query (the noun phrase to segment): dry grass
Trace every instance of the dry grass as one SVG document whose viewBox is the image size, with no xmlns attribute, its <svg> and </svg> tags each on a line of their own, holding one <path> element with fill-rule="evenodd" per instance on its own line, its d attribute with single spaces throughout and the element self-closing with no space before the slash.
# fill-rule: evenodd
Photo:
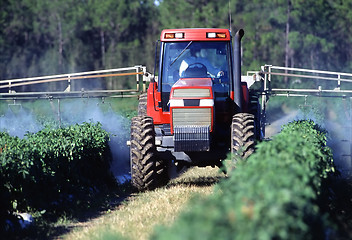
<svg viewBox="0 0 352 240">
<path fill-rule="evenodd" d="M 179 177 L 171 181 L 166 187 L 143 193 L 130 196 L 128 199 L 115 209 L 99 217 L 88 222 L 75 224 L 75 228 L 67 235 L 60 237 L 60 239 L 102 239 L 106 231 L 111 235 L 121 235 L 127 239 L 148 239 L 153 230 L 156 225 L 163 224 L 170 225 L 180 212 L 187 207 L 187 202 L 196 194 L 203 196 L 207 196 L 213 192 L 213 185 L 221 178 L 225 176 L 219 172 L 219 168 L 206 168 L 193 168 L 188 171 Z"/>
</svg>

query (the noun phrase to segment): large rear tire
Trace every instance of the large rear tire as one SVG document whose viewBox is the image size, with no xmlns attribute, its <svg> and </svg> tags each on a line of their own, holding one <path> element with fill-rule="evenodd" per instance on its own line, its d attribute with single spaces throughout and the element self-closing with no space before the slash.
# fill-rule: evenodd
<svg viewBox="0 0 352 240">
<path fill-rule="evenodd" d="M 255 118 L 253 114 L 247 113 L 238 113 L 233 116 L 231 130 L 231 153 L 235 162 L 238 158 L 242 159 L 246 159 L 254 152 L 255 148 L 255 124 L 254 120 Z"/>
<path fill-rule="evenodd" d="M 145 116 L 139 116 L 132 118 L 131 127 L 131 144 L 130 148 L 131 166 L 131 180 L 132 186 L 136 188 L 139 191 L 151 190 L 159 186 L 166 184 L 167 172 L 166 166 L 162 160 L 158 158 L 155 143 L 155 134 L 153 120 L 151 117 Z"/>
</svg>

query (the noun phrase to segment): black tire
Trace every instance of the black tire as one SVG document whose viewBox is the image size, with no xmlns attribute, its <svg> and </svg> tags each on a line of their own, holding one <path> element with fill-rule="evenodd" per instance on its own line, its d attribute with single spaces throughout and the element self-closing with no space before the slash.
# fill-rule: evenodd
<svg viewBox="0 0 352 240">
<path fill-rule="evenodd" d="M 231 130 L 231 152 L 234 160 L 237 160 L 238 156 L 241 159 L 246 159 L 254 152 L 255 148 L 255 136 L 254 115 L 249 113 L 238 113 L 233 116 Z"/>
<path fill-rule="evenodd" d="M 139 97 L 138 111 L 138 115 L 140 116 L 145 115 L 147 115 L 147 95 L 146 93 L 142 93 Z"/>
<path fill-rule="evenodd" d="M 167 172 L 166 166 L 162 160 L 157 157 L 157 153 L 155 143 L 155 134 L 153 120 L 151 117 L 145 116 L 138 116 L 133 118 L 132 117 L 131 128 L 131 144 L 130 148 L 131 166 L 131 182 L 133 187 L 140 191 L 151 190 L 159 186 L 166 184 L 166 180 Z"/>
</svg>

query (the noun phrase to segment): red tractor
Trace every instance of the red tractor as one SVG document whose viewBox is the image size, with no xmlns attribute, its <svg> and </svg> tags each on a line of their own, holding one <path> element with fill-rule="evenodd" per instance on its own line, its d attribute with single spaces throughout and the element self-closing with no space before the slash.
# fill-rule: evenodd
<svg viewBox="0 0 352 240">
<path fill-rule="evenodd" d="M 241 55 L 240 46 L 244 31 L 240 30 L 234 35 L 234 47 L 232 47 L 232 39 L 231 32 L 227 29 L 217 29 L 205 28 L 203 29 L 168 29 L 161 32 L 158 77 L 151 81 L 146 94 L 142 94 L 139 99 L 138 116 L 132 118 L 130 148 L 132 185 L 140 191 L 151 189 L 166 184 L 172 175 L 189 166 L 222 166 L 222 160 L 226 159 L 229 152 L 243 158 L 248 157 L 254 150 L 256 140 L 261 139 L 260 128 L 260 110 L 257 96 L 249 91 L 246 83 L 241 81 Z"/>
</svg>

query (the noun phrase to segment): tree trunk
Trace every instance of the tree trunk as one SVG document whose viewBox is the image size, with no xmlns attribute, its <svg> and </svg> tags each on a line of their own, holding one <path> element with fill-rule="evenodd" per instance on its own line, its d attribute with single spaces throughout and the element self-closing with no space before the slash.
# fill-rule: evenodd
<svg viewBox="0 0 352 240">
<path fill-rule="evenodd" d="M 100 28 L 100 33 L 101 49 L 101 58 L 102 68 L 105 68 L 105 34 L 103 30 L 101 29 Z"/>
<path fill-rule="evenodd" d="M 56 14 L 57 22 L 58 40 L 58 73 L 62 73 L 64 72 L 63 59 L 63 48 L 64 42 L 63 40 L 62 27 L 61 19 L 59 15 L 60 14 Z M 62 89 L 66 88 L 65 87 L 64 82 L 57 82 L 53 85 L 55 85 L 55 88 Z"/>
<path fill-rule="evenodd" d="M 291 50 L 289 44 L 289 38 L 290 26 L 290 22 L 291 4 L 291 0 L 287 0 L 287 18 L 286 25 L 285 42 L 285 66 L 286 68 L 289 67 L 289 62 Z M 288 80 L 287 75 L 286 77 L 285 75 L 284 81 L 287 86 Z M 286 75 L 287 74 L 287 70 L 285 70 Z"/>
<path fill-rule="evenodd" d="M 58 50 L 59 54 L 58 58 L 59 68 L 60 74 L 63 70 L 63 41 L 62 28 L 61 19 L 58 13 L 56 16 L 57 17 L 58 25 Z"/>
</svg>

